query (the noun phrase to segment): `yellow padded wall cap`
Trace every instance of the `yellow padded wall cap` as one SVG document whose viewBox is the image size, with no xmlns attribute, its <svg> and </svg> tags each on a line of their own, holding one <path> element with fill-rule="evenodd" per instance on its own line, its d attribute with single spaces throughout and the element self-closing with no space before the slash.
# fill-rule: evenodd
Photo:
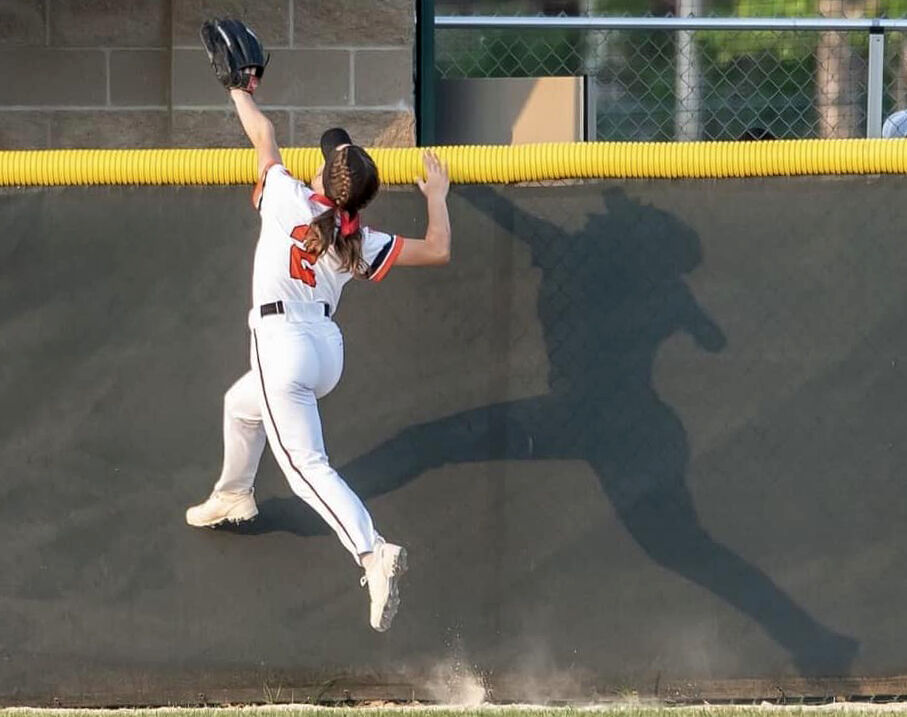
<svg viewBox="0 0 907 717">
<path fill-rule="evenodd" d="M 501 146 L 452 146 L 432 148 L 449 166 L 453 183 L 508 183 L 570 179 L 619 178 L 708 178 L 813 175 L 907 173 L 907 139 L 852 139 L 848 140 L 778 140 L 755 142 L 642 143 L 630 142 L 569 143 Z M 0 186 L 105 185 L 212 185 L 253 184 L 256 180 L 256 161 L 253 149 L 167 149 L 0 151 Z M 387 184 L 411 184 L 421 172 L 421 148 L 377 148 L 369 150 L 377 163 L 382 181 Z M 301 179 L 310 180 L 322 159 L 318 148 L 291 148 L 283 150 L 284 161 L 292 173 Z"/>
</svg>

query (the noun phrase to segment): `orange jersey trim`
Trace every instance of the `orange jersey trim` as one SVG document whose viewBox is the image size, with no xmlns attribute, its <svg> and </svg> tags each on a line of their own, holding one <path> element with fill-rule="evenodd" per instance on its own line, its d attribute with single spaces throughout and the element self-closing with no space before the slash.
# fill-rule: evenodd
<svg viewBox="0 0 907 717">
<path fill-rule="evenodd" d="M 271 168 L 281 163 L 276 161 L 270 161 L 264 168 L 260 175 L 259 179 L 254 188 L 252 194 L 252 205 L 256 210 L 260 210 L 261 201 L 266 181 L 266 177 Z"/>
<path fill-rule="evenodd" d="M 394 235 L 393 240 L 393 245 L 382 263 L 371 276 L 370 280 L 376 282 L 381 282 L 397 259 L 403 248 L 404 242 L 404 238 L 398 235 Z"/>
</svg>

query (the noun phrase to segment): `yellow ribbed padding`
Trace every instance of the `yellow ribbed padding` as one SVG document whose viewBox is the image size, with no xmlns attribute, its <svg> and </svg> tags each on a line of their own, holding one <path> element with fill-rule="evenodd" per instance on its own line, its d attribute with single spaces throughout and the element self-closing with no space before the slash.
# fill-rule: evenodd
<svg viewBox="0 0 907 717">
<path fill-rule="evenodd" d="M 907 140 L 856 139 L 852 140 L 800 140 L 745 142 L 653 143 L 616 142 L 544 144 L 507 146 L 454 146 L 433 148 L 450 166 L 451 180 L 458 183 L 498 183 L 593 178 L 707 178 L 850 174 L 907 173 Z M 252 184 L 256 179 L 256 159 L 252 149 L 140 149 L 132 150 L 74 150 L 0 151 L 0 182 L 1 186 L 120 184 Z M 371 150 L 385 184 L 410 184 L 421 171 L 421 148 L 376 148 Z M 282 158 L 295 176 L 310 180 L 322 159 L 317 148 L 284 148 Z"/>
</svg>

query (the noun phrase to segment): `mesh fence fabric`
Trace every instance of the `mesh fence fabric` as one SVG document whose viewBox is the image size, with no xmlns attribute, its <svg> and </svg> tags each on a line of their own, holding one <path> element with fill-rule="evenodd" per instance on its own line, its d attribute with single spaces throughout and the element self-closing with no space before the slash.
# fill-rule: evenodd
<svg viewBox="0 0 907 717">
<path fill-rule="evenodd" d="M 436 69 L 441 79 L 567 76 L 587 75 L 593 85 L 596 110 L 592 139 L 640 141 L 737 139 L 753 134 L 783 138 L 849 138 L 866 136 L 869 39 L 867 32 L 794 31 L 564 30 L 441 29 L 436 34 Z M 722 2 L 706 0 L 701 3 L 702 14 L 715 17 L 762 16 L 813 17 L 901 17 L 907 10 L 907 3 L 831 0 L 824 2 Z M 561 15 L 670 15 L 679 3 L 625 2 L 517 2 L 509 3 L 441 2 L 438 13 L 523 15 L 554 11 Z M 882 116 L 907 105 L 907 61 L 903 32 L 886 33 Z"/>
</svg>

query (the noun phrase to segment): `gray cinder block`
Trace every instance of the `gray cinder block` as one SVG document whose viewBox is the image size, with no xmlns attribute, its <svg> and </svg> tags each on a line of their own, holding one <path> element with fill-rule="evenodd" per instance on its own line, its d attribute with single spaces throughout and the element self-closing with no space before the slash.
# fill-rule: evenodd
<svg viewBox="0 0 907 717">
<path fill-rule="evenodd" d="M 169 142 L 169 113 L 165 110 L 116 110 L 112 111 L 63 111 L 51 113 L 51 140 L 53 148 L 146 148 L 167 146 Z"/>
<path fill-rule="evenodd" d="M 169 62 L 168 53 L 163 50 L 124 50 L 126 51 L 111 51 L 109 64 L 110 70 L 110 97 L 112 105 L 150 106 L 167 104 L 169 91 Z"/>
<path fill-rule="evenodd" d="M 7 150 L 44 149 L 48 147 L 49 135 L 49 113 L 37 112 L 9 111 L 0 111 L 0 149 Z"/>
<path fill-rule="evenodd" d="M 175 147 L 251 147 L 250 143 L 244 134 L 235 112 L 231 110 L 174 110 L 173 116 L 171 144 Z M 285 111 L 265 111 L 274 125 L 278 143 L 283 147 L 289 144 L 289 113 Z"/>
<path fill-rule="evenodd" d="M 256 93 L 256 98 L 263 104 L 300 106 L 307 107 L 348 105 L 350 98 L 350 68 L 349 53 L 344 50 L 325 50 L 305 49 L 301 50 L 275 50 L 260 88 Z"/>
<path fill-rule="evenodd" d="M 354 61 L 355 85 L 355 102 L 356 106 L 383 105 L 401 105 L 412 108 L 414 100 L 413 67 L 413 55 L 410 49 L 404 50 L 364 50 L 355 52 Z"/>
<path fill-rule="evenodd" d="M 414 37 L 415 8 L 413 0 L 359 0 L 292 0 L 294 4 L 294 40 L 296 46 L 396 46 L 412 44 Z"/>
<path fill-rule="evenodd" d="M 156 0 L 53 0 L 50 10 L 51 45 L 132 47 L 136 46 L 161 47 L 168 45 L 166 3 Z"/>
<path fill-rule="evenodd" d="M 204 50 L 175 50 L 173 54 L 173 71 L 172 100 L 173 104 L 178 106 L 189 105 L 227 105 L 229 101 L 228 95 L 216 78 Z"/>
<path fill-rule="evenodd" d="M 280 46 L 284 47 L 289 46 L 290 31 L 289 22 L 289 5 L 287 0 L 171 0 L 173 16 L 173 43 L 178 46 L 199 46 L 199 27 L 204 20 L 215 17 L 230 17 L 242 20 L 252 27 L 266 48 Z"/>
<path fill-rule="evenodd" d="M 351 108 L 350 110 L 298 110 L 294 112 L 293 123 L 293 138 L 295 146 L 317 146 L 322 132 L 329 127 L 340 126 L 346 128 L 350 133 L 355 143 L 364 146 L 410 146 L 414 144 L 413 125 L 413 117 L 412 112 L 384 110 L 363 110 Z"/>
<path fill-rule="evenodd" d="M 106 105 L 106 60 L 103 52 L 98 50 L 63 50 L 44 48 L 22 48 L 14 50 L 0 50 L 0 63 L 6 76 L 2 103 L 9 105 L 57 106 L 74 105 Z"/>
<path fill-rule="evenodd" d="M 46 40 L 45 15 L 45 7 L 47 0 L 3 0 L 0 4 L 0 45 L 44 45 Z"/>
</svg>

